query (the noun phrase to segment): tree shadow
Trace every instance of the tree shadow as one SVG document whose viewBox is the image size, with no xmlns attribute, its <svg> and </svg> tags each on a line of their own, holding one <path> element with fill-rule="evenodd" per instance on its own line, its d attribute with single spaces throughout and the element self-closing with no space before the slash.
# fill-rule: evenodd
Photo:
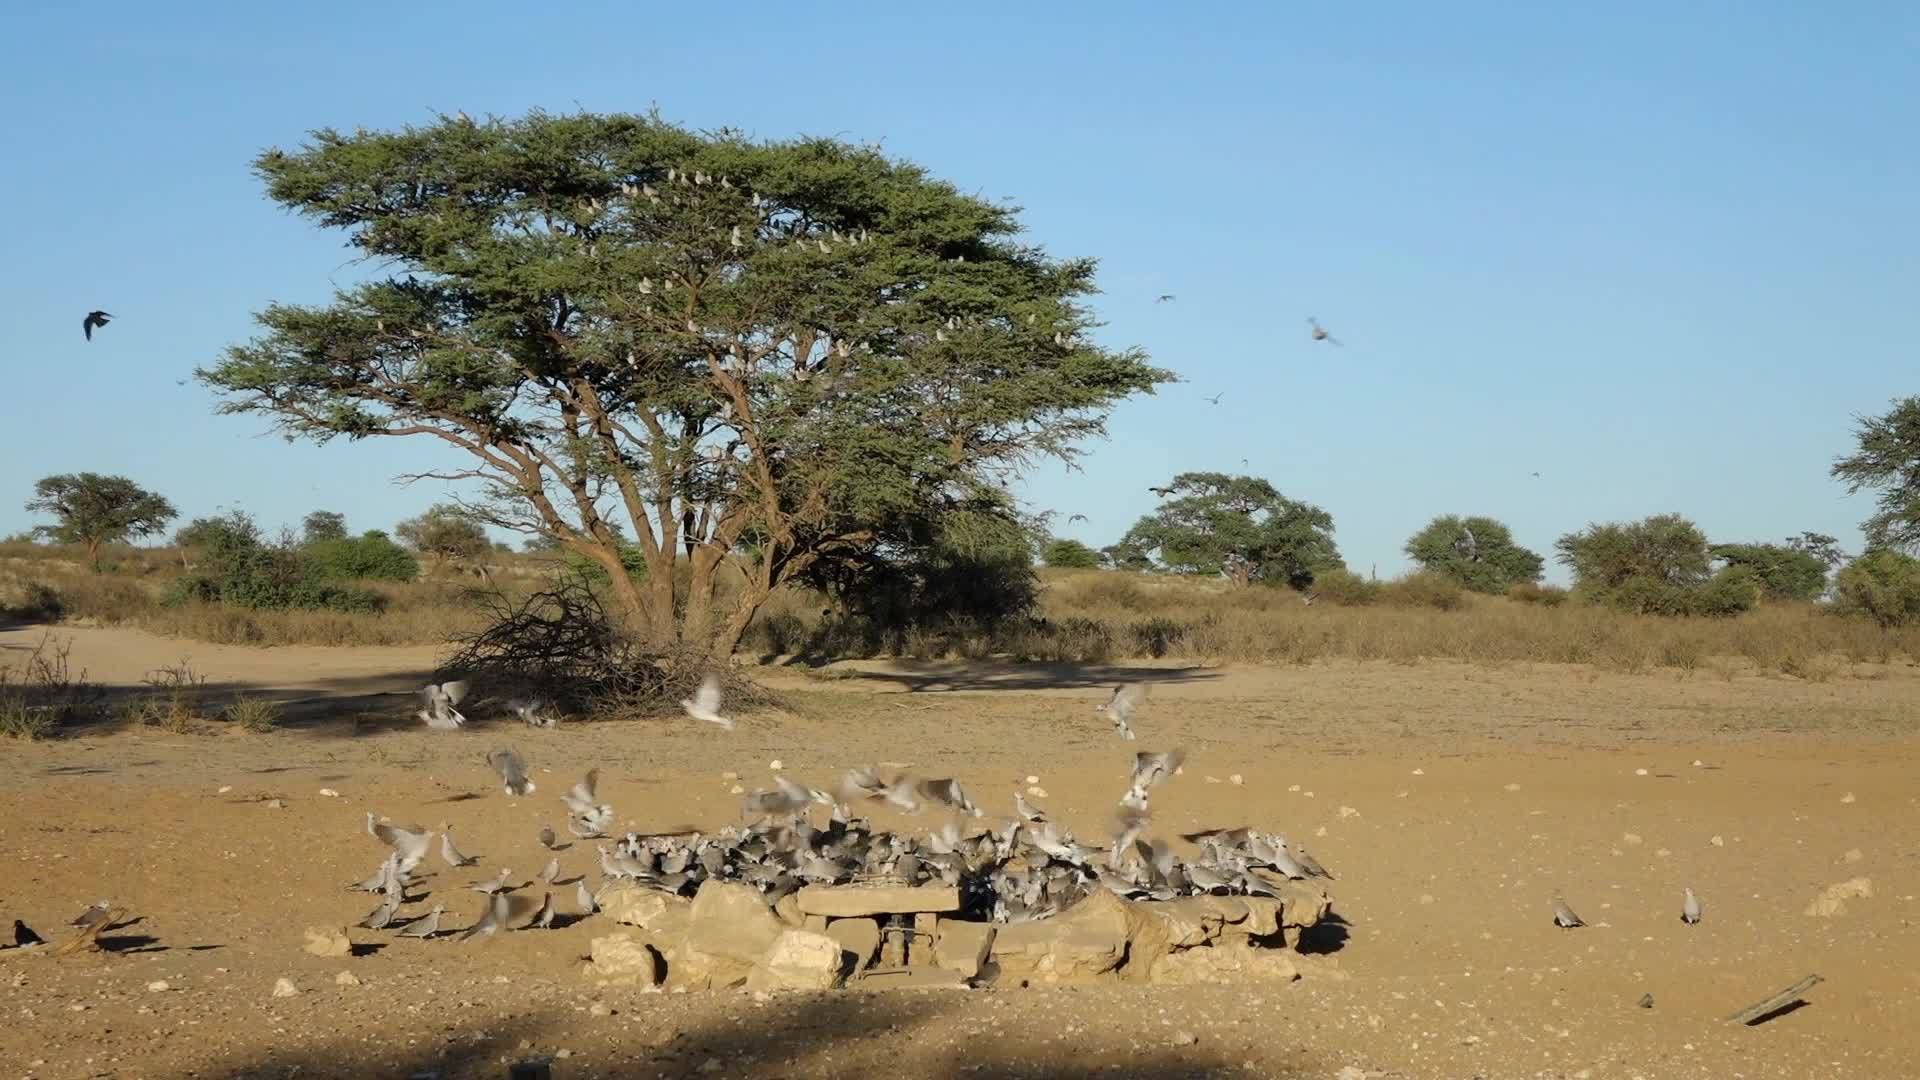
<svg viewBox="0 0 1920 1080">
<path fill-rule="evenodd" d="M 1018 663 L 1007 661 L 938 661 L 898 660 L 882 668 L 839 667 L 846 679 L 896 684 L 910 693 L 1003 690 L 1019 691 L 1079 689 L 1110 689 L 1120 683 L 1195 683 L 1221 679 L 1222 673 L 1197 666 L 1181 668 L 1102 664 Z"/>
</svg>

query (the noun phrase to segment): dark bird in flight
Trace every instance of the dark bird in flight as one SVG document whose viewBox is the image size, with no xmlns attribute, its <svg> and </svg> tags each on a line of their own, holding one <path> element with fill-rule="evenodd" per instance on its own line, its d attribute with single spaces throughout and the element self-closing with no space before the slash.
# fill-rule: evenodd
<svg viewBox="0 0 1920 1080">
<path fill-rule="evenodd" d="M 1534 478 L 1540 478 L 1542 473 L 1535 471 L 1530 474 Z"/>
<path fill-rule="evenodd" d="M 1162 303 L 1174 301 L 1177 297 L 1173 294 L 1160 294 L 1156 299 L 1156 303 Z"/>
<path fill-rule="evenodd" d="M 1170 496 L 1176 490 L 1172 487 L 1154 487 L 1150 486 L 1148 490 L 1153 493 L 1162 498 Z"/>
<path fill-rule="evenodd" d="M 90 341 L 93 329 L 97 327 L 104 327 L 112 318 L 111 314 L 100 310 L 95 310 L 88 313 L 83 322 L 83 331 L 87 340 Z"/>
<path fill-rule="evenodd" d="M 1343 347 L 1341 342 L 1331 336 L 1313 317 L 1309 317 L 1312 339 L 1317 342 L 1326 341 L 1337 347 Z"/>
<path fill-rule="evenodd" d="M 1087 521 L 1088 519 L 1086 515 L 1082 514 L 1074 514 L 1067 519 L 1069 524 L 1078 521 Z"/>
<path fill-rule="evenodd" d="M 1205 398 L 1211 404 L 1216 406 L 1220 403 L 1221 399 L 1224 395 L 1224 392 Z"/>
</svg>

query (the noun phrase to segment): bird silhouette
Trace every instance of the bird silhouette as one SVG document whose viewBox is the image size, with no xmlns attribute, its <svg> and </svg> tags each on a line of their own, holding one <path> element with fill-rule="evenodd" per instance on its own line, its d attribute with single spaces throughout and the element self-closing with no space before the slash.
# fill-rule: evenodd
<svg viewBox="0 0 1920 1080">
<path fill-rule="evenodd" d="M 1069 524 L 1078 521 L 1084 522 L 1088 520 L 1087 516 L 1083 514 L 1073 514 L 1067 519 Z"/>
<path fill-rule="evenodd" d="M 1308 321 L 1311 328 L 1311 336 L 1314 341 L 1325 341 L 1337 347 L 1343 347 L 1342 343 L 1331 336 L 1329 332 L 1319 325 L 1315 318 L 1309 317 Z"/>
<path fill-rule="evenodd" d="M 1148 490 L 1153 493 L 1162 498 L 1169 497 L 1175 490 L 1172 486 L 1164 487 L 1156 487 L 1150 486 Z"/>
<path fill-rule="evenodd" d="M 104 327 L 112 318 L 111 314 L 100 310 L 95 310 L 88 313 L 83 320 L 83 332 L 86 339 L 90 342 L 93 329 L 97 327 Z"/>
<path fill-rule="evenodd" d="M 1224 395 L 1224 392 L 1204 398 L 1207 400 L 1213 405 L 1217 406 L 1220 402 Z"/>
<path fill-rule="evenodd" d="M 1164 303 L 1176 300 L 1176 296 L 1173 294 L 1160 294 L 1156 299 L 1156 303 Z"/>
</svg>

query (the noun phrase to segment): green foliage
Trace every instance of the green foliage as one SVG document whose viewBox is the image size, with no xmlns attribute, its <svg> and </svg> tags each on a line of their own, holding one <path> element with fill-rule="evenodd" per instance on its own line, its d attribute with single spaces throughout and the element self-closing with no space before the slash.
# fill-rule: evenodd
<svg viewBox="0 0 1920 1080">
<path fill-rule="evenodd" d="M 1343 568 L 1322 571 L 1316 576 L 1312 588 L 1312 595 L 1316 601 L 1337 606 L 1364 606 L 1372 604 L 1379 598 L 1380 585 Z"/>
<path fill-rule="evenodd" d="M 1514 601 L 1546 607 L 1557 607 L 1564 603 L 1569 595 L 1568 590 L 1553 585 L 1541 585 L 1530 582 L 1522 582 L 1511 586 L 1507 591 L 1507 596 Z"/>
<path fill-rule="evenodd" d="M 1406 553 L 1425 569 L 1444 576 L 1473 591 L 1489 594 L 1505 593 L 1513 584 L 1537 582 L 1542 575 L 1543 559 L 1538 554 L 1515 543 L 1508 527 L 1497 520 L 1479 516 L 1464 518 L 1450 515 L 1437 517 L 1405 543 Z"/>
<path fill-rule="evenodd" d="M 1837 605 L 1841 611 L 1869 616 L 1885 628 L 1920 624 L 1920 560 L 1894 550 L 1882 549 L 1867 552 L 1843 567 L 1836 576 L 1835 589 Z"/>
<path fill-rule="evenodd" d="M 1467 602 L 1464 587 L 1449 577 L 1430 571 L 1419 572 L 1386 582 L 1370 581 L 1342 568 L 1325 571 L 1318 575 L 1313 583 L 1312 594 L 1316 602 L 1345 607 L 1358 607 L 1374 605 L 1413 608 L 1426 608 L 1451 611 L 1464 607 Z"/>
<path fill-rule="evenodd" d="M 317 510 L 306 515 L 302 522 L 302 539 L 304 543 L 311 544 L 325 541 L 342 540 L 348 537 L 346 520 L 343 514 L 331 511 Z"/>
<path fill-rule="evenodd" d="M 279 706 L 271 700 L 263 697 L 241 696 L 228 705 L 224 711 L 225 719 L 252 733 L 265 733 L 277 728 L 279 717 Z"/>
<path fill-rule="evenodd" d="M 865 563 L 881 536 L 1034 457 L 1070 458 L 1120 400 L 1173 378 L 1135 351 L 1109 351 L 1090 342 L 1093 261 L 1053 258 L 1021 237 L 1017 209 L 968 195 L 911 164 L 832 139 L 756 142 L 729 130 L 698 134 L 650 116 L 536 114 L 479 124 L 456 118 L 394 132 L 315 132 L 305 148 L 264 153 L 255 164 L 274 200 L 335 230 L 393 275 L 343 292 L 327 307 L 276 305 L 258 315 L 265 332 L 198 376 L 226 397 L 222 411 L 266 414 L 285 432 L 314 439 L 415 436 L 470 453 L 464 474 L 491 486 L 486 523 L 615 551 L 608 506 L 618 506 L 650 568 L 645 586 L 613 591 L 654 645 L 715 637 L 706 623 L 716 568 L 745 551 L 749 565 L 739 613 L 748 617 L 772 589 L 827 562 Z M 676 593 L 675 558 L 690 564 Z"/>
<path fill-rule="evenodd" d="M 1057 539 L 1048 543 L 1042 550 L 1041 557 L 1046 566 L 1061 568 L 1098 568 L 1102 561 L 1101 554 L 1079 541 L 1071 539 Z"/>
<path fill-rule="evenodd" d="M 378 612 L 385 601 L 376 593 L 335 585 L 305 549 L 292 544 L 263 544 L 250 519 L 237 511 L 223 518 L 202 520 L 192 538 L 202 553 L 200 572 L 176 579 L 163 594 L 162 604 L 215 603 L 246 609 L 321 609 L 348 612 Z"/>
<path fill-rule="evenodd" d="M 61 543 L 84 544 L 95 569 L 99 569 L 99 550 L 104 543 L 125 541 L 159 532 L 177 513 L 164 497 L 141 488 L 128 478 L 85 472 L 50 476 L 35 482 L 35 496 L 25 504 L 28 511 L 52 515 L 56 520 L 54 525 L 37 527 L 35 533 Z"/>
<path fill-rule="evenodd" d="M 562 561 L 567 573 L 579 576 L 596 586 L 607 585 L 611 580 L 611 576 L 601 564 L 573 550 L 565 550 Z M 620 561 L 629 579 L 637 583 L 645 580 L 649 571 L 644 554 L 637 544 L 622 542 L 617 548 Z"/>
<path fill-rule="evenodd" d="M 1764 596 L 1771 600 L 1812 601 L 1826 590 L 1828 565 L 1818 553 L 1780 544 L 1720 544 L 1710 548 L 1711 556 L 1731 567 L 1744 567 L 1752 572 Z"/>
<path fill-rule="evenodd" d="M 173 539 L 174 545 L 204 560 L 220 561 L 230 552 L 258 547 L 262 542 L 262 535 L 256 523 L 250 515 L 239 509 L 220 516 L 196 518 L 175 532 Z"/>
<path fill-rule="evenodd" d="M 491 550 L 491 545 L 482 526 L 471 514 L 457 506 L 442 504 L 431 507 L 418 517 L 400 522 L 394 532 L 404 544 L 440 563 L 475 559 Z"/>
<path fill-rule="evenodd" d="M 1706 536 L 1695 524 L 1676 514 L 1664 514 L 1629 523 L 1593 524 L 1583 531 L 1564 535 L 1556 544 L 1561 562 L 1573 569 L 1576 594 L 1588 601 L 1642 614 L 1722 616 L 1746 610 L 1758 602 L 1762 589 L 1762 577 L 1749 565 L 1728 565 L 1716 573 L 1712 571 L 1712 556 Z"/>
<path fill-rule="evenodd" d="M 1831 470 L 1833 477 L 1846 483 L 1849 495 L 1865 490 L 1877 491 L 1877 510 L 1862 526 L 1870 548 L 1920 549 L 1920 395 L 1896 400 L 1884 416 L 1856 418 L 1857 452 L 1837 460 Z"/>
<path fill-rule="evenodd" d="M 419 573 L 418 561 L 410 551 L 396 543 L 382 530 L 369 530 L 360 536 L 309 541 L 303 546 L 302 554 L 317 577 L 323 580 L 377 580 L 403 582 L 415 580 Z"/>
<path fill-rule="evenodd" d="M 1099 555 L 1103 564 L 1113 569 L 1132 572 L 1149 572 L 1156 569 L 1150 556 L 1145 552 L 1130 546 L 1124 542 L 1109 545 L 1100 549 Z"/>
<path fill-rule="evenodd" d="M 1334 541 L 1332 516 L 1318 507 L 1288 499 L 1264 479 L 1215 473 L 1183 473 L 1172 480 L 1173 494 L 1152 514 L 1141 518 L 1116 546 L 1115 564 L 1130 565 L 1149 557 L 1174 574 L 1220 574 L 1242 585 L 1255 580 L 1301 588 L 1311 585 L 1319 573 L 1343 566 Z"/>
<path fill-rule="evenodd" d="M 1840 549 L 1837 538 L 1824 534 L 1808 531 L 1787 540 L 1787 546 L 1792 550 L 1810 555 L 1818 559 L 1828 568 L 1836 568 L 1847 561 L 1847 555 Z"/>
<path fill-rule="evenodd" d="M 1033 565 L 1034 534 L 1029 525 L 1017 517 L 1008 496 L 991 487 L 954 500 L 936 512 L 899 519 L 858 558 L 844 558 L 818 564 L 802 579 L 826 592 L 854 615 L 885 627 L 910 629 L 953 620 L 972 620 L 990 629 L 1004 620 L 1028 615 L 1038 607 L 1039 583 Z"/>
</svg>

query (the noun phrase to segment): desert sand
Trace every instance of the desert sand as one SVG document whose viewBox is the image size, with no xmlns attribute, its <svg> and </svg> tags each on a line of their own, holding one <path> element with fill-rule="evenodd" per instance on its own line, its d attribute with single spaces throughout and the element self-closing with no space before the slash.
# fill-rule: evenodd
<svg viewBox="0 0 1920 1080">
<path fill-rule="evenodd" d="M 0 950 L 0 1059 L 10 1076 L 504 1076 L 506 1061 L 550 1055 L 556 1077 L 679 1076 L 1887 1077 L 1913 1075 L 1920 1001 L 1919 670 L 1909 665 L 1855 665 L 1825 683 L 1752 675 L 1603 673 L 1579 667 L 1357 664 L 1245 667 L 843 663 L 821 671 L 755 670 L 785 706 L 744 715 L 734 733 L 688 722 L 578 723 L 538 732 L 482 707 L 471 730 L 431 732 L 410 719 L 410 693 L 434 667 L 433 649 L 251 649 L 162 640 L 136 631 L 61 627 L 75 662 L 118 697 L 138 693 L 149 670 L 184 660 L 208 679 L 208 699 L 248 691 L 288 702 L 283 728 L 259 735 L 208 722 L 185 734 L 106 722 L 49 742 L 0 744 L 0 912 L 52 937 L 89 902 L 106 896 L 134 913 L 98 953 L 52 958 L 45 949 Z M 1190 757 L 1155 801 L 1158 832 L 1249 824 L 1303 838 L 1338 877 L 1328 887 L 1345 928 L 1318 938 L 1297 982 L 1236 987 L 663 994 L 596 987 L 580 970 L 596 920 L 471 944 L 386 939 L 368 955 L 326 960 L 301 951 L 305 926 L 358 922 L 374 904 L 343 886 L 373 871 L 384 851 L 362 828 L 367 811 L 453 831 L 480 866 L 430 880 L 456 928 L 473 920 L 482 900 L 461 887 L 505 867 L 530 877 L 545 860 L 534 834 L 563 820 L 558 793 L 596 764 L 623 830 L 735 821 L 733 783 L 764 784 L 772 760 L 822 784 L 850 765 L 889 761 L 960 779 L 994 813 L 1010 813 L 1013 786 L 1036 774 L 1048 812 L 1095 836 L 1124 783 L 1132 750 L 1181 746 Z M 1750 1028 L 1723 1022 L 1736 1009 L 1813 972 L 1825 976 L 1802 1007 Z M 1133 678 L 1155 682 L 1126 744 L 1092 710 L 1113 683 Z M 527 757 L 540 790 L 526 799 L 504 797 L 481 756 L 510 743 Z M 1805 913 L 1821 889 L 1862 877 L 1872 890 L 1831 915 Z M 33 645 L 42 628 L 0 630 L 0 664 Z M 1547 903 L 1557 889 L 1591 926 L 1555 929 Z M 1678 919 L 1684 886 L 1707 905 L 1699 926 Z M 591 868 L 584 844 L 561 855 L 570 874 Z M 273 998 L 282 977 L 302 992 Z"/>
</svg>

